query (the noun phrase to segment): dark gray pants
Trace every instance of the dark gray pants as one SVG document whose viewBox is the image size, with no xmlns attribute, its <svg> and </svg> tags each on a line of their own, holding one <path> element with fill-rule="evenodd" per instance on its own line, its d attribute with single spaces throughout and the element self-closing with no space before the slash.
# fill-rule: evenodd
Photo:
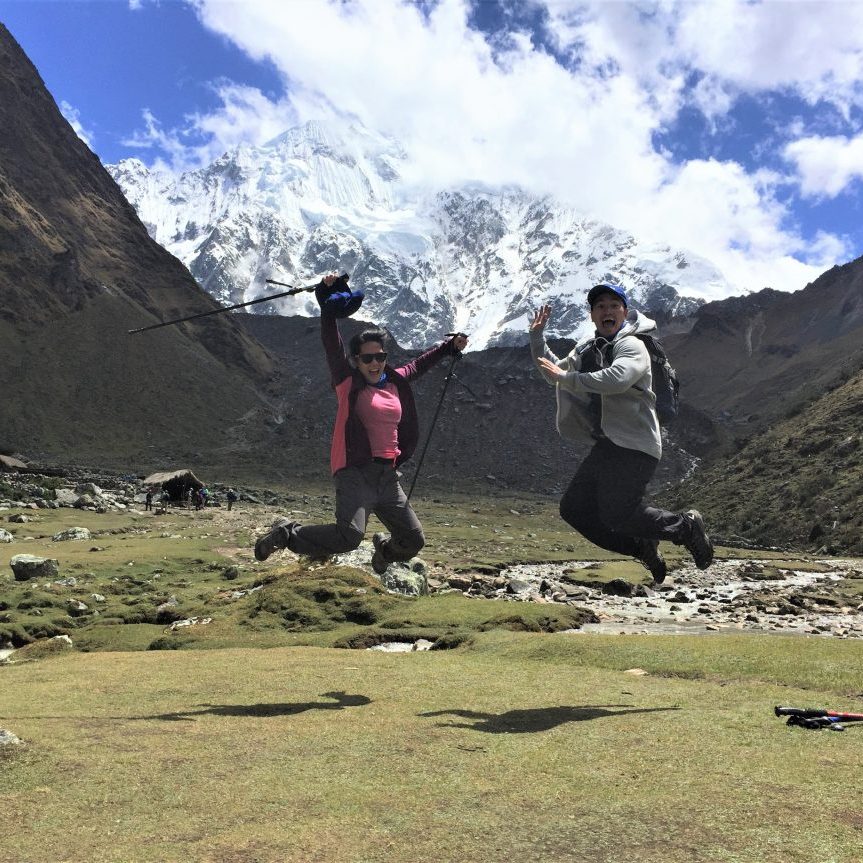
<svg viewBox="0 0 863 863">
<path fill-rule="evenodd" d="M 642 550 L 641 539 L 666 540 L 681 544 L 688 538 L 688 529 L 683 515 L 644 504 L 642 499 L 659 461 L 644 452 L 620 447 L 607 440 L 597 442 L 577 471 L 560 502 L 560 516 L 587 539 L 604 549 L 636 558 Z"/>
<path fill-rule="evenodd" d="M 335 474 L 336 496 L 335 524 L 298 526 L 290 530 L 288 548 L 298 554 L 320 558 L 357 549 L 364 537 L 369 517 L 374 513 L 392 535 L 382 551 L 387 562 L 409 560 L 419 552 L 425 543 L 422 527 L 399 483 L 400 474 L 389 464 L 371 462 L 360 466 L 343 468 Z"/>
</svg>

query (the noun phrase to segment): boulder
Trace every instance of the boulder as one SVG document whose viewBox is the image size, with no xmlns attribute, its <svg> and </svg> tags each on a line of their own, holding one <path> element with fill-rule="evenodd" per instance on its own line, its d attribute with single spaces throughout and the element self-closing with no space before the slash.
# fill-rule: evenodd
<svg viewBox="0 0 863 863">
<path fill-rule="evenodd" d="M 0 728 L 0 747 L 21 744 L 22 742 L 15 734 L 5 729 Z"/>
<path fill-rule="evenodd" d="M 80 496 L 78 493 L 71 489 L 67 488 L 60 488 L 55 490 L 55 502 L 62 507 L 74 507 L 76 502 Z"/>
<path fill-rule="evenodd" d="M 35 578 L 43 578 L 54 579 L 59 573 L 59 564 L 57 560 L 39 557 L 27 554 L 21 554 L 15 556 L 9 561 L 16 581 L 25 581 Z"/>
<path fill-rule="evenodd" d="M 11 543 L 14 539 L 13 535 L 4 529 L 0 528 L 0 543 Z"/>
<path fill-rule="evenodd" d="M 74 540 L 87 540 L 91 539 L 91 533 L 88 528 L 78 527 L 72 527 L 57 533 L 52 536 L 52 541 L 56 542 Z"/>
<path fill-rule="evenodd" d="M 402 564 L 390 564 L 385 572 L 381 577 L 381 583 L 387 590 L 409 596 L 423 596 L 429 593 L 427 578 L 424 572 L 417 572 Z"/>
<path fill-rule="evenodd" d="M 22 514 L 13 514 L 15 515 L 9 516 L 8 521 L 12 523 L 22 524 L 31 521 L 30 517 L 26 516 Z"/>
<path fill-rule="evenodd" d="M 93 483 L 83 483 L 77 485 L 75 489 L 76 492 L 81 495 L 89 495 L 95 497 L 102 496 L 102 489 Z"/>
</svg>

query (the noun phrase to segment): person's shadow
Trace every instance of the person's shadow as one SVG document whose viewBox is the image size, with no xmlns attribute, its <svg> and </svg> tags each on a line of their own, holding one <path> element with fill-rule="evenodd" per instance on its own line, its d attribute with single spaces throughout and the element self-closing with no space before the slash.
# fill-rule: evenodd
<svg viewBox="0 0 863 863">
<path fill-rule="evenodd" d="M 637 708 L 626 705 L 595 705 L 591 706 L 563 706 L 540 708 L 511 710 L 498 714 L 462 709 L 431 711 L 418 714 L 423 717 L 456 716 L 471 722 L 446 722 L 436 723 L 441 727 L 464 728 L 493 734 L 508 733 L 533 733 L 549 730 L 562 724 L 632 714 L 680 710 L 676 707 Z"/>
<path fill-rule="evenodd" d="M 372 700 L 366 696 L 348 694 L 343 691 L 321 693 L 322 698 L 334 699 L 330 702 L 268 703 L 244 705 L 219 705 L 207 704 L 199 705 L 200 709 L 136 717 L 138 719 L 156 719 L 168 721 L 192 721 L 194 717 L 207 715 L 243 717 L 264 717 L 289 716 L 312 710 L 340 710 L 350 707 L 368 706 Z"/>
</svg>

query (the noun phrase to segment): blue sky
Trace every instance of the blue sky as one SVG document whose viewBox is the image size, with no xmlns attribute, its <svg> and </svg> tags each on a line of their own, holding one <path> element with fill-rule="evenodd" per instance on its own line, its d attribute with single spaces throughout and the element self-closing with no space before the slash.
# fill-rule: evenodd
<svg viewBox="0 0 863 863">
<path fill-rule="evenodd" d="M 198 0 L 192 3 L 145 0 L 0 0 L 0 18 L 26 51 L 66 116 L 105 164 L 135 155 L 148 165 L 178 172 L 206 164 L 232 146 L 262 144 L 290 126 L 313 119 L 341 123 L 347 115 L 402 141 L 412 161 L 405 183 L 441 187 L 456 183 L 518 184 L 537 192 L 553 194 L 582 211 L 651 240 L 690 250 L 716 263 L 741 290 L 798 289 L 829 267 L 863 255 L 861 196 L 863 172 L 863 2 L 752 2 L 748 0 L 654 0 L 650 2 L 573 2 L 569 0 Z"/>
</svg>

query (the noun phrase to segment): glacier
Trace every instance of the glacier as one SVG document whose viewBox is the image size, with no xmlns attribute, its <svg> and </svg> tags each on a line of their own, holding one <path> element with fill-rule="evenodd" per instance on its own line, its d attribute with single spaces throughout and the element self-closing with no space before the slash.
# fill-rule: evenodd
<svg viewBox="0 0 863 863">
<path fill-rule="evenodd" d="M 386 327 L 404 348 L 419 349 L 453 330 L 470 334 L 470 349 L 526 344 L 528 322 L 539 304 L 550 303 L 555 310 L 549 329 L 550 336 L 573 337 L 583 331 L 587 317 L 586 293 L 595 283 L 612 280 L 627 287 L 632 305 L 664 321 L 687 318 L 704 302 L 697 295 L 734 292 L 720 271 L 708 261 L 669 245 L 642 243 L 628 233 L 580 213 L 549 196 L 538 196 L 517 187 L 490 188 L 474 185 L 445 189 L 411 188 L 401 179 L 410 156 L 397 141 L 353 122 L 334 127 L 312 122 L 290 129 L 262 146 L 239 146 L 202 168 L 176 175 L 133 158 L 106 166 L 152 237 L 186 265 L 199 284 L 225 306 L 274 294 L 266 278 L 304 287 L 330 271 L 350 272 L 352 286 L 367 293 L 359 317 Z M 318 308 L 308 293 L 250 307 L 260 313 L 314 316 Z"/>
</svg>

